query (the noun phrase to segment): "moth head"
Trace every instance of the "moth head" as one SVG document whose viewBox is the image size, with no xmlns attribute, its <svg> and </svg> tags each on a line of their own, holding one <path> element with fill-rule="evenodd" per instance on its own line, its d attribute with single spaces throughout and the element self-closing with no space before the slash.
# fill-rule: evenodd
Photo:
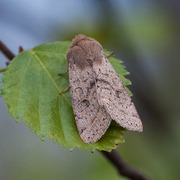
<svg viewBox="0 0 180 180">
<path fill-rule="evenodd" d="M 90 65 L 92 65 L 93 62 L 98 62 L 99 64 L 102 60 L 102 53 L 103 55 L 102 47 L 99 42 L 98 43 L 95 39 L 87 37 L 87 36 L 81 34 L 77 36 L 72 40 L 72 44 L 69 49 L 67 54 L 67 58 L 69 63 L 75 63 L 78 67 L 82 68 L 86 67 Z"/>
<path fill-rule="evenodd" d="M 85 41 L 92 41 L 92 38 L 90 38 L 82 34 L 78 35 L 72 40 L 72 43 L 71 48 L 75 47 L 73 46 L 78 46 L 80 42 Z"/>
</svg>

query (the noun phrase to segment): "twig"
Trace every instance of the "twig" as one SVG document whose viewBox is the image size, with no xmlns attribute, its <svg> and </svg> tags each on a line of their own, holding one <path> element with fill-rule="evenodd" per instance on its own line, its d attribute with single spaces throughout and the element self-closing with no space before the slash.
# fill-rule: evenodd
<svg viewBox="0 0 180 180">
<path fill-rule="evenodd" d="M 0 68 L 0 72 L 4 72 L 8 69 L 5 68 Z"/>
<path fill-rule="evenodd" d="M 145 176 L 137 170 L 128 165 L 127 163 L 123 161 L 119 154 L 114 150 L 113 149 L 110 153 L 105 151 L 101 151 L 102 154 L 115 166 L 119 173 L 120 174 L 123 176 L 128 178 L 132 180 L 149 180 L 151 179 Z"/>
<path fill-rule="evenodd" d="M 19 46 L 19 53 L 23 52 L 24 50 L 22 46 Z"/>
<path fill-rule="evenodd" d="M 1 40 L 0 43 L 0 49 L 5 56 L 11 61 L 15 56 L 7 47 Z"/>
</svg>

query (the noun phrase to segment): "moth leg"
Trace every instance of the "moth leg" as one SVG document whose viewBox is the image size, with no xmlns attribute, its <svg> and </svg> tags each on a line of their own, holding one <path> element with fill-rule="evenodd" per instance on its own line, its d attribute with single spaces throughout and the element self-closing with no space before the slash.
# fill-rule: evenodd
<svg viewBox="0 0 180 180">
<path fill-rule="evenodd" d="M 109 54 L 106 54 L 106 56 L 107 58 L 112 56 L 116 53 L 114 52 L 113 52 Z"/>
<path fill-rule="evenodd" d="M 63 73 L 59 73 L 58 76 L 62 76 L 67 74 L 68 72 L 68 70 Z"/>
<path fill-rule="evenodd" d="M 62 94 L 66 92 L 70 89 L 70 88 L 69 84 L 68 87 L 62 91 L 58 93 L 61 94 Z"/>
</svg>

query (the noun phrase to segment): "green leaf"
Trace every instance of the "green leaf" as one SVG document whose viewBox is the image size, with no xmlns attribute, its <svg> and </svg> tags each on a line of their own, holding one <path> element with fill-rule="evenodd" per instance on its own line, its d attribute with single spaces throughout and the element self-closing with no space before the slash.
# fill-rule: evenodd
<svg viewBox="0 0 180 180">
<path fill-rule="evenodd" d="M 118 144 L 124 142 L 124 139 L 122 134 L 123 128 L 121 127 L 113 121 L 105 134 L 98 142 L 90 144 L 85 144 L 81 139 L 78 133 L 77 129 L 71 104 L 70 92 L 59 95 L 59 92 L 65 89 L 68 85 L 68 75 L 59 77 L 58 73 L 66 72 L 67 66 L 66 54 L 71 42 L 56 42 L 52 43 L 48 43 L 40 45 L 28 51 L 24 51 L 15 57 L 8 66 L 6 71 L 3 74 L 2 81 L 3 85 L 1 89 L 1 93 L 4 97 L 6 106 L 9 107 L 8 113 L 18 122 L 22 118 L 25 125 L 29 125 L 32 132 L 34 132 L 43 140 L 48 137 L 54 142 L 56 142 L 61 146 L 63 146 L 69 150 L 71 150 L 75 147 L 84 150 L 90 150 L 92 151 L 96 149 L 101 150 L 110 151 L 118 146 Z M 123 81 L 124 85 L 130 85 L 130 81 L 123 76 L 128 74 L 121 62 L 113 57 L 110 57 L 109 60 Z"/>
</svg>

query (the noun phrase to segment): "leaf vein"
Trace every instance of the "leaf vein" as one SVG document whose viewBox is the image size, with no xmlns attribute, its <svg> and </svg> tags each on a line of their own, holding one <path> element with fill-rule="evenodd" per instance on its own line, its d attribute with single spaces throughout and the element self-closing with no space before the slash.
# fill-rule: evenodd
<svg viewBox="0 0 180 180">
<path fill-rule="evenodd" d="M 47 69 L 40 59 L 37 55 L 35 51 L 31 50 L 28 50 L 33 54 L 31 55 L 35 55 L 34 56 L 38 61 L 42 67 L 46 72 L 52 81 L 56 88 L 57 88 L 58 92 L 60 92 L 60 90 L 56 83 L 49 72 L 48 71 Z M 66 95 L 61 94 L 69 105 L 71 106 L 71 103 L 70 105 L 68 101 L 65 96 Z"/>
</svg>

